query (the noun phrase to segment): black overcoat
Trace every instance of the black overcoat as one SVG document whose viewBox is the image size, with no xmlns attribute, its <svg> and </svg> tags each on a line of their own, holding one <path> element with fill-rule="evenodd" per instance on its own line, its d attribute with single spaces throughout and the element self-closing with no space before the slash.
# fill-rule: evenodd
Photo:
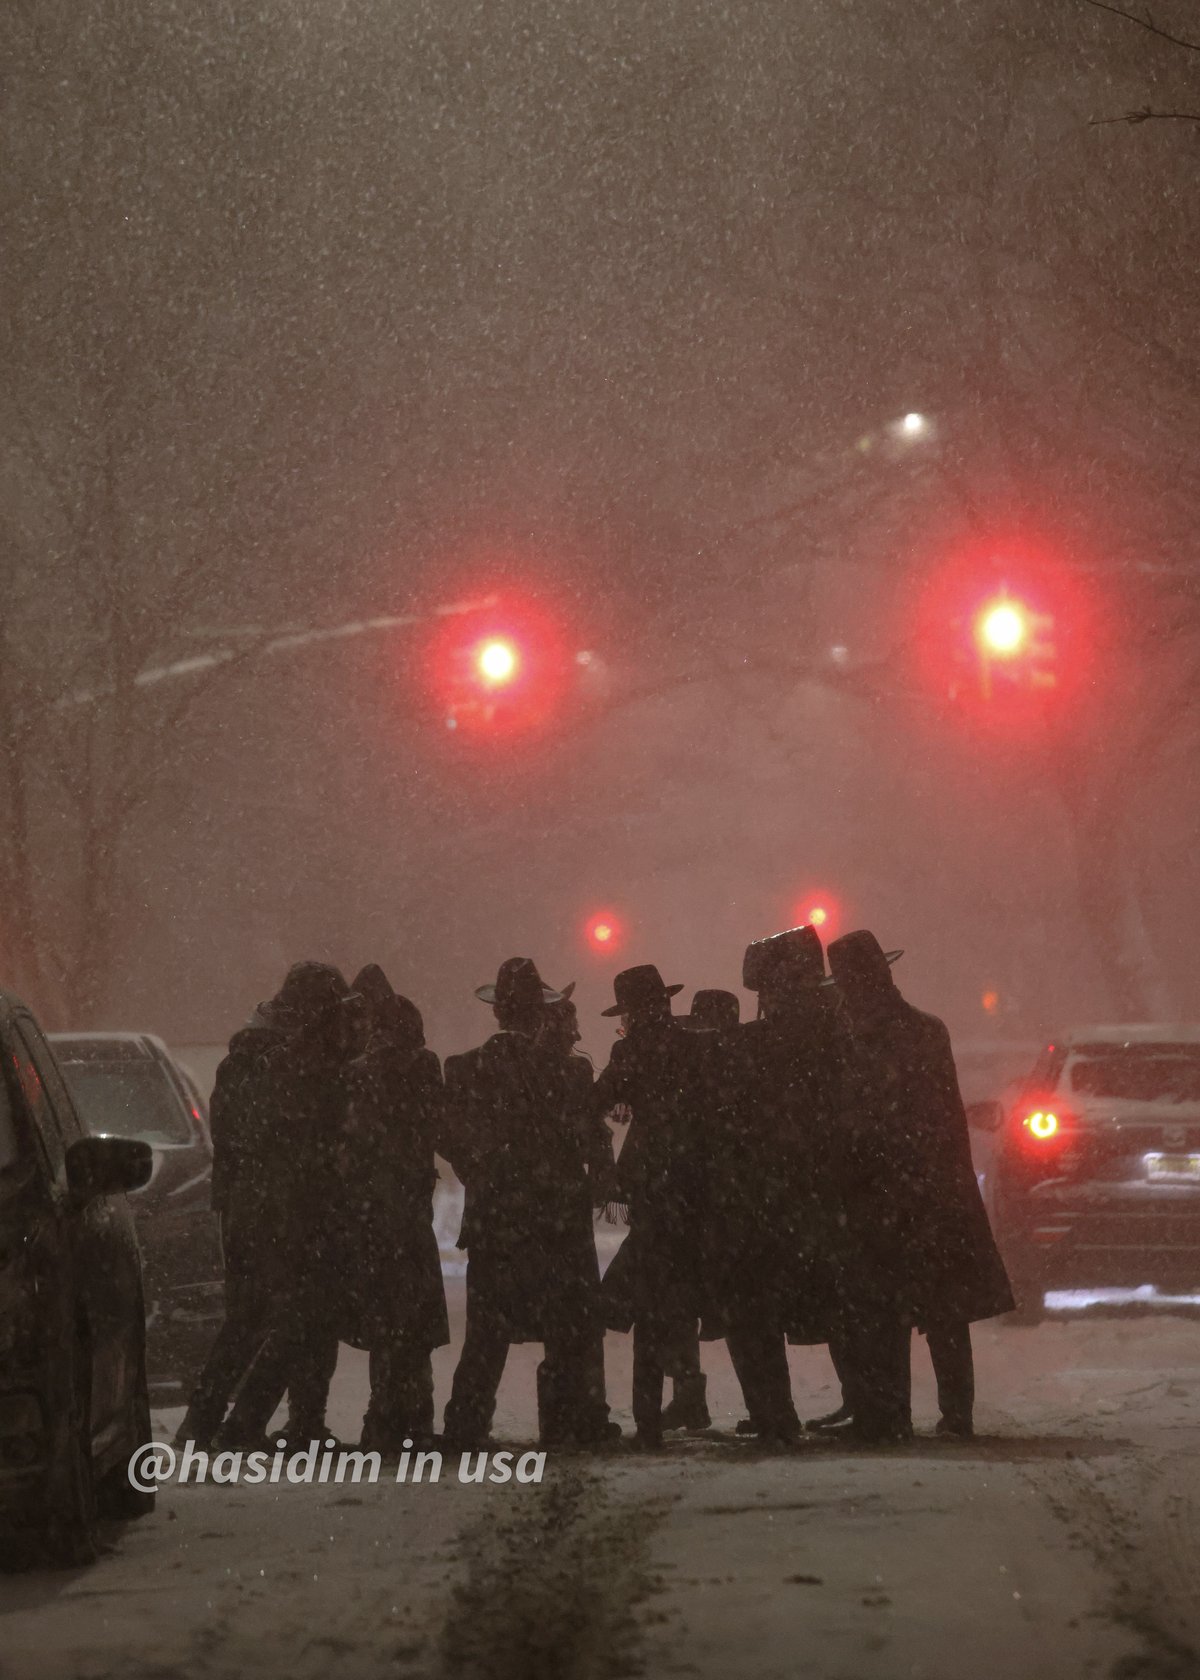
<svg viewBox="0 0 1200 1680">
<path fill-rule="evenodd" d="M 437 1056 L 429 1049 L 416 1049 L 379 1032 L 349 1069 L 350 1090 L 346 1128 L 339 1153 L 343 1216 L 338 1236 L 339 1272 L 345 1281 L 346 1311 L 341 1338 L 371 1350 L 399 1340 L 412 1350 L 431 1350 L 450 1341 L 438 1243 L 432 1227 L 432 1195 L 438 1177 L 433 1156 L 444 1143 L 445 1106 L 442 1076 Z"/>
<path fill-rule="evenodd" d="M 605 1275 L 605 1320 L 610 1328 L 624 1329 L 641 1322 L 663 1337 L 681 1334 L 711 1310 L 706 1263 L 708 1232 L 707 1168 L 708 1118 L 714 1093 L 711 1085 L 713 1034 L 691 1032 L 675 1018 L 642 1026 L 614 1044 L 610 1061 L 596 1082 L 593 1095 L 595 1113 L 600 1117 L 622 1103 L 632 1114 L 616 1170 L 618 1194 L 629 1205 L 630 1231 Z"/>
<path fill-rule="evenodd" d="M 464 1185 L 464 1216 L 457 1245 L 468 1253 L 467 1284 L 468 1314 L 483 1313 L 503 1326 L 510 1341 L 542 1341 L 573 1329 L 584 1330 L 599 1323 L 599 1276 L 584 1148 L 574 1116 L 575 1097 L 560 1053 L 519 1032 L 499 1031 L 477 1049 L 446 1060 L 447 1134 L 442 1151 Z"/>
<path fill-rule="evenodd" d="M 728 1323 L 748 1322 L 786 1333 L 793 1342 L 822 1342 L 841 1334 L 845 1229 L 837 1165 L 838 1134 L 846 1116 L 849 1040 L 834 1000 L 817 994 L 788 1016 L 745 1023 L 725 1040 L 719 1084 L 721 1098 L 714 1123 L 712 1272 L 719 1309 Z"/>
<path fill-rule="evenodd" d="M 862 1108 L 859 1166 L 866 1206 L 874 1209 L 877 1240 L 860 1251 L 866 1284 L 920 1328 L 941 1322 L 972 1322 L 1012 1310 L 1013 1299 L 1004 1265 L 992 1234 L 971 1157 L 969 1129 L 958 1086 L 949 1033 L 941 1021 L 910 1006 L 897 991 L 871 1017 L 856 1024 L 858 1086 Z"/>
</svg>

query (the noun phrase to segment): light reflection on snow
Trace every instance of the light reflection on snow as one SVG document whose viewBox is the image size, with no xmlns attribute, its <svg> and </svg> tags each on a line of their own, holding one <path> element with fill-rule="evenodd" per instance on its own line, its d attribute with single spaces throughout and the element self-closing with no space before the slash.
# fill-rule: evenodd
<svg viewBox="0 0 1200 1680">
<path fill-rule="evenodd" d="M 1175 1294 L 1163 1292 L 1153 1285 L 1146 1284 L 1135 1288 L 1092 1288 L 1047 1291 L 1044 1304 L 1051 1311 L 1075 1311 L 1100 1306 L 1116 1308 L 1145 1305 L 1166 1308 L 1181 1306 L 1200 1307 L 1200 1294 Z"/>
</svg>

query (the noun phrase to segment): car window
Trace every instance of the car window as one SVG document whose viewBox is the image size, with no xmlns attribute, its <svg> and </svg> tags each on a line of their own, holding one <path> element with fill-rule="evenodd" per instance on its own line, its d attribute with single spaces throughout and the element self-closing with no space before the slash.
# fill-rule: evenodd
<svg viewBox="0 0 1200 1680">
<path fill-rule="evenodd" d="M 32 1021 L 25 1019 L 18 1022 L 18 1029 L 29 1051 L 53 1108 L 63 1143 L 67 1148 L 84 1135 L 76 1115 L 58 1063 L 46 1040 Z"/>
<path fill-rule="evenodd" d="M 149 1060 L 63 1061 L 63 1072 L 80 1117 L 89 1132 L 138 1139 L 159 1147 L 193 1144 L 194 1136 L 188 1111 L 165 1070 L 156 1061 Z"/>
<path fill-rule="evenodd" d="M 20 1027 L 14 1031 L 9 1048 L 9 1067 L 29 1113 L 54 1178 L 61 1183 L 65 1178 L 65 1144 L 50 1097 L 29 1043 Z"/>
<path fill-rule="evenodd" d="M 1200 1102 L 1200 1051 L 1165 1055 L 1159 1050 L 1142 1051 L 1123 1048 L 1112 1054 L 1091 1056 L 1074 1062 L 1070 1071 L 1070 1085 L 1073 1092 L 1096 1097 L 1151 1102 Z"/>
</svg>

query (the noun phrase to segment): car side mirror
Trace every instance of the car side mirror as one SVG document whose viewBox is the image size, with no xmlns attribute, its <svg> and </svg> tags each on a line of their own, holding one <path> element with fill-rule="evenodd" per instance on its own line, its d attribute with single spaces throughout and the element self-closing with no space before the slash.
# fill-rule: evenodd
<svg viewBox="0 0 1200 1680">
<path fill-rule="evenodd" d="M 1004 1110 L 1002 1103 L 995 1100 L 987 1100 L 966 1105 L 966 1114 L 969 1125 L 976 1130 L 993 1132 L 999 1130 L 1003 1124 Z"/>
<path fill-rule="evenodd" d="M 83 1138 L 71 1145 L 66 1154 L 67 1181 L 70 1191 L 82 1204 L 101 1196 L 137 1190 L 149 1182 L 153 1169 L 153 1151 L 147 1143 L 139 1140 L 102 1136 Z"/>
</svg>

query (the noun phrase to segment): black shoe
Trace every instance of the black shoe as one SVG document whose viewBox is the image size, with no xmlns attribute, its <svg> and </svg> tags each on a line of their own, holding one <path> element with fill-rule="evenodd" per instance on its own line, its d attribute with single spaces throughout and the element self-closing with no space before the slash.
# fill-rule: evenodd
<svg viewBox="0 0 1200 1680">
<path fill-rule="evenodd" d="M 934 1432 L 940 1437 L 954 1439 L 972 1439 L 974 1435 L 973 1423 L 970 1419 L 962 1420 L 952 1419 L 944 1416 L 939 1419 Z"/>
<path fill-rule="evenodd" d="M 805 1429 L 812 1431 L 822 1431 L 845 1423 L 852 1418 L 851 1408 L 844 1404 L 829 1414 L 805 1421 Z"/>
<path fill-rule="evenodd" d="M 712 1420 L 706 1402 L 706 1377 L 702 1374 L 676 1379 L 673 1396 L 661 1415 L 664 1429 L 706 1430 L 711 1428 Z"/>
<path fill-rule="evenodd" d="M 648 1429 L 638 1428 L 631 1442 L 631 1446 L 634 1451 L 645 1452 L 662 1450 L 664 1443 L 661 1429 Z"/>
<path fill-rule="evenodd" d="M 746 1418 L 738 1421 L 735 1427 L 735 1433 L 739 1436 L 753 1436 L 759 1434 L 759 1426 L 752 1418 Z"/>
</svg>

